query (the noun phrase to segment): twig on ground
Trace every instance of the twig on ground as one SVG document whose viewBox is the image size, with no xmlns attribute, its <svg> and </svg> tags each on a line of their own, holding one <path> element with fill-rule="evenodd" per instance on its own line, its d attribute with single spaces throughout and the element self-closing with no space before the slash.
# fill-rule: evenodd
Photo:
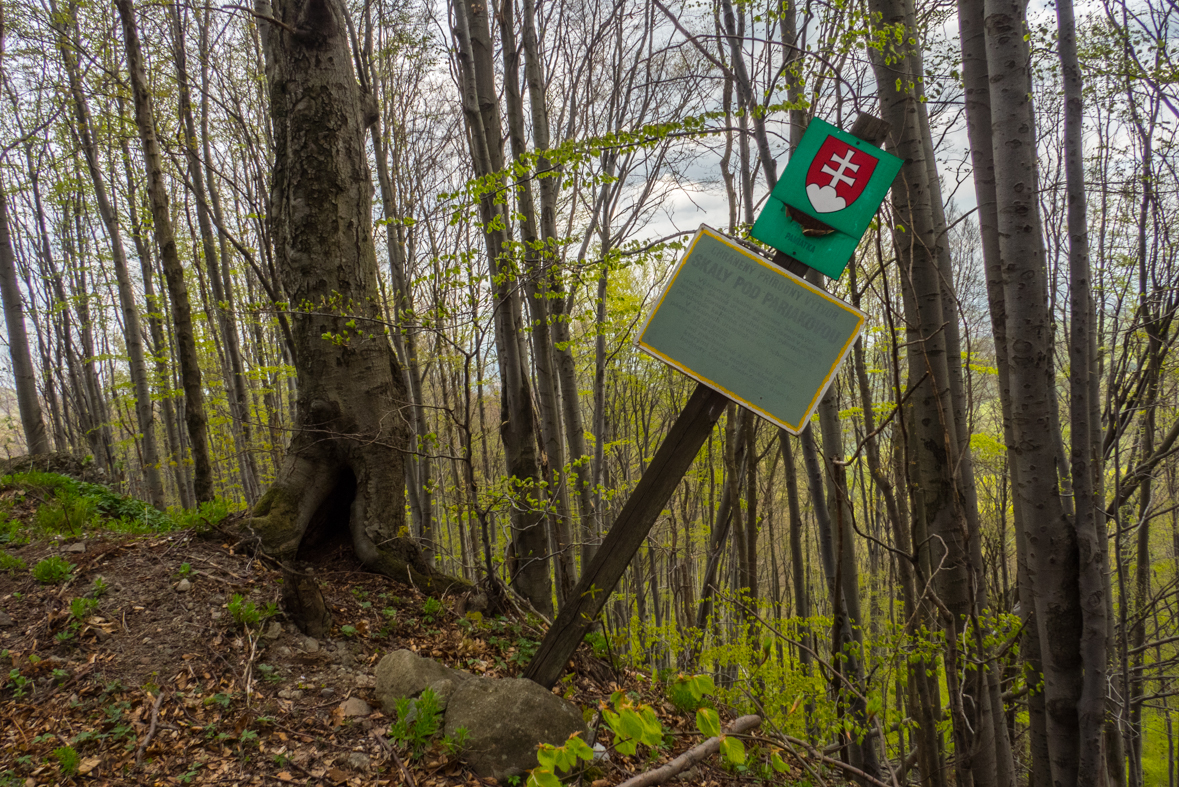
<svg viewBox="0 0 1179 787">
<path fill-rule="evenodd" d="M 662 784 L 684 771 L 694 764 L 719 751 L 723 735 L 707 739 L 659 768 L 635 776 L 620 784 L 619 787 L 649 787 Z M 758 715 L 748 715 L 737 718 L 730 727 L 726 734 L 739 734 L 759 726 L 762 720 Z"/>
<path fill-rule="evenodd" d="M 164 692 L 160 691 L 156 698 L 152 708 L 151 719 L 149 729 L 144 739 L 139 746 L 136 753 L 135 761 L 137 765 L 141 762 L 146 749 L 156 732 L 158 725 L 158 716 L 160 707 L 164 697 Z"/>
</svg>

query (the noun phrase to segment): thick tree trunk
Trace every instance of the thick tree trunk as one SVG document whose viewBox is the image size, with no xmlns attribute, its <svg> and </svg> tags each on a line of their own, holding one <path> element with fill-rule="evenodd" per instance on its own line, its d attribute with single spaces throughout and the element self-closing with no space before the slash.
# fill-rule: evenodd
<svg viewBox="0 0 1179 787">
<path fill-rule="evenodd" d="M 147 81 L 132 0 L 115 0 L 122 24 L 135 109 L 135 117 L 147 166 L 148 188 L 153 217 L 153 226 L 161 256 L 171 300 L 177 348 L 185 399 L 185 419 L 189 435 L 194 465 L 194 494 L 197 503 L 211 501 L 214 495 L 203 390 L 187 288 L 172 226 L 167 186 L 164 180 L 163 165 L 157 139 L 151 93 Z"/>
<path fill-rule="evenodd" d="M 940 567 L 934 579 L 943 607 L 942 623 L 946 630 L 946 670 L 956 752 L 956 779 L 961 786 L 988 787 L 1013 778 L 1005 725 L 996 725 L 1001 716 L 992 712 L 993 693 L 984 672 L 964 668 L 971 658 L 985 660 L 979 628 L 986 607 L 977 516 L 970 508 L 973 504 L 967 436 L 957 434 L 960 426 L 954 395 L 957 361 L 948 357 L 957 351 L 956 311 L 946 301 L 952 283 L 945 281 L 947 265 L 943 264 L 941 205 L 919 85 L 923 70 L 915 36 L 919 36 L 912 4 L 903 0 L 874 0 L 872 7 L 885 25 L 899 25 L 905 32 L 901 51 L 886 63 L 883 54 L 872 52 L 883 116 L 891 123 L 890 148 L 906 161 L 891 197 L 900 228 L 893 235 L 900 263 L 905 309 L 913 335 L 909 353 L 909 385 L 914 386 L 909 423 L 915 451 L 914 508 L 936 541 L 923 549 L 932 550 L 931 562 Z M 966 630 L 973 626 L 977 639 L 962 653 Z"/>
<path fill-rule="evenodd" d="M 283 0 L 272 7 L 259 3 L 258 12 L 279 22 L 261 25 L 276 142 L 269 215 L 278 273 L 292 306 L 298 390 L 294 434 L 276 481 L 255 506 L 248 528 L 264 550 L 286 563 L 309 554 L 316 544 L 346 528 L 356 555 L 368 569 L 408 582 L 428 592 L 441 592 L 463 583 L 435 572 L 411 539 L 397 536 L 404 523 L 405 497 L 404 452 L 408 449 L 410 408 L 402 373 L 385 331 L 377 295 L 377 268 L 371 218 L 371 182 L 365 150 L 366 120 L 348 46 L 345 10 L 336 0 Z M 318 625 L 311 612 L 303 625 Z"/>
</svg>

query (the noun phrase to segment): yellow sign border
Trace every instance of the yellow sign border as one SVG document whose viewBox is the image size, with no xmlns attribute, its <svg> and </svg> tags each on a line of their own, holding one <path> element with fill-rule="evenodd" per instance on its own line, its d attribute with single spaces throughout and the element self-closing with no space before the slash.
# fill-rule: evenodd
<svg viewBox="0 0 1179 787">
<path fill-rule="evenodd" d="M 813 415 L 819 401 L 830 385 L 839 368 L 862 331 L 868 316 L 860 310 L 796 275 L 767 260 L 709 226 L 702 224 L 678 263 L 675 270 L 644 323 L 635 342 L 639 349 L 673 367 L 690 377 L 721 393 L 795 435 L 800 433 Z M 705 235 L 721 242 L 774 273 L 790 279 L 810 291 L 819 295 L 838 307 L 858 317 L 855 329 L 843 346 L 811 401 L 800 424 L 795 425 L 784 421 L 712 380 L 707 378 L 643 342 L 642 338 L 698 242 Z"/>
</svg>

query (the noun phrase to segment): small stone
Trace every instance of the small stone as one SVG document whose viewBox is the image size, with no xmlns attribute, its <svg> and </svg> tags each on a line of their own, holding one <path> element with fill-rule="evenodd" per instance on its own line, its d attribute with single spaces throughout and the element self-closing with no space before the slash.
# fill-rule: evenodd
<svg viewBox="0 0 1179 787">
<path fill-rule="evenodd" d="M 277 645 L 273 651 L 276 656 L 287 658 L 293 655 L 292 649 L 285 645 Z"/>
<path fill-rule="evenodd" d="M 311 653 L 319 652 L 320 648 L 320 643 L 314 638 L 310 637 L 306 637 L 303 642 L 302 646 L 304 651 Z"/>
<path fill-rule="evenodd" d="M 278 696 L 283 699 L 292 700 L 297 700 L 303 698 L 303 690 L 295 689 L 286 688 L 288 689 L 283 689 L 278 692 Z"/>
<path fill-rule="evenodd" d="M 325 697 L 329 697 L 335 695 L 335 690 L 330 687 L 324 687 L 319 692 L 321 696 Z"/>
<path fill-rule="evenodd" d="M 177 592 L 183 593 L 188 592 L 192 589 L 192 583 L 186 578 L 182 578 L 177 584 L 175 588 Z"/>
<path fill-rule="evenodd" d="M 67 545 L 64 549 L 65 552 L 74 553 L 84 553 L 86 550 L 86 544 L 83 540 Z"/>
<path fill-rule="evenodd" d="M 354 771 L 367 772 L 370 768 L 370 760 L 367 754 L 359 752 L 350 752 L 336 760 L 336 764 Z"/>
<path fill-rule="evenodd" d="M 366 717 L 371 714 L 372 709 L 363 699 L 353 696 L 344 701 L 340 707 L 341 712 L 345 718 L 354 717 Z"/>
<path fill-rule="evenodd" d="M 5 612 L 4 610 L 0 610 L 0 628 L 8 627 L 13 625 L 14 621 L 12 617 Z"/>
<path fill-rule="evenodd" d="M 263 638 L 269 640 L 276 640 L 282 635 L 283 631 L 281 624 L 276 621 L 271 621 L 266 628 L 262 635 Z"/>
</svg>

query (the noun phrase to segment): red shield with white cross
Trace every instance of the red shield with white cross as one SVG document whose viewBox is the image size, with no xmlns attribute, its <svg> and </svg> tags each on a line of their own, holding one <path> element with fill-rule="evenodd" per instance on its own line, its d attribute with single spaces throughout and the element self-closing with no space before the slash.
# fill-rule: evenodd
<svg viewBox="0 0 1179 787">
<path fill-rule="evenodd" d="M 871 179 L 878 162 L 877 157 L 856 148 L 833 136 L 827 136 L 811 163 L 806 176 L 806 193 L 813 208 L 819 213 L 829 213 L 844 210 L 858 199 Z"/>
</svg>

